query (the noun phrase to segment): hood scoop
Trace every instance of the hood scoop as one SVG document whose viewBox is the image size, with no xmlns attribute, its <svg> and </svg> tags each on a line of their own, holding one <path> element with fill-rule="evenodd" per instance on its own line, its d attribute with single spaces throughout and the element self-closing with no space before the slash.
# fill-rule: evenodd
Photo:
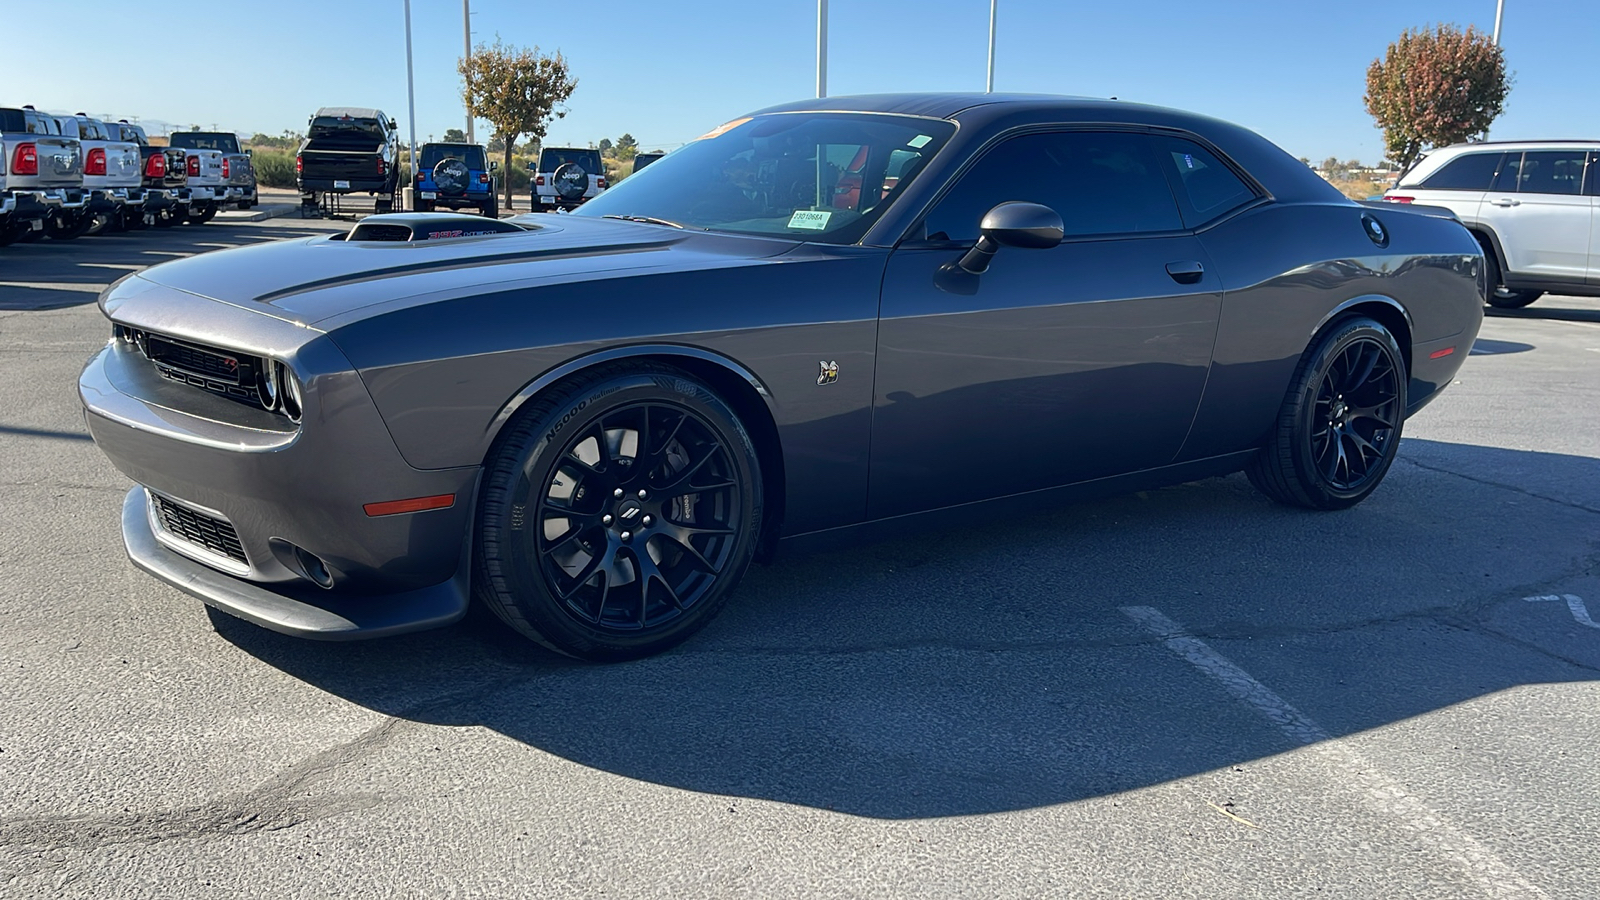
<svg viewBox="0 0 1600 900">
<path fill-rule="evenodd" d="M 410 243 L 525 232 L 531 228 L 504 220 L 486 218 L 481 216 L 444 213 L 397 213 L 367 216 L 342 239 L 353 242 L 399 242 Z"/>
</svg>

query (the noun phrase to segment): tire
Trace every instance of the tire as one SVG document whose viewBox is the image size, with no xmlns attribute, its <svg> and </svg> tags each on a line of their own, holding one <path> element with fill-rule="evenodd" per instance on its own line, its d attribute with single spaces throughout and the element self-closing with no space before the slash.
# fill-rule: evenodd
<svg viewBox="0 0 1600 900">
<path fill-rule="evenodd" d="M 93 218 L 86 213 L 81 212 L 70 217 L 62 214 L 52 214 L 45 221 L 45 234 L 53 240 L 62 241 L 73 240 L 85 234 L 93 224 Z"/>
<path fill-rule="evenodd" d="M 196 211 L 191 211 L 187 217 L 187 221 L 191 224 L 196 225 L 204 225 L 213 219 L 217 212 L 217 207 L 213 206 L 208 206 L 202 210 Z"/>
<path fill-rule="evenodd" d="M 435 201 L 423 200 L 418 200 L 414 203 L 416 212 L 431 212 L 435 211 L 436 207 Z"/>
<path fill-rule="evenodd" d="M 23 227 L 19 223 L 5 222 L 0 222 L 0 247 L 8 246 L 18 240 L 23 235 Z"/>
<path fill-rule="evenodd" d="M 557 652 L 598 663 L 654 655 L 682 642 L 710 622 L 725 604 L 752 559 L 762 519 L 762 480 L 754 444 L 735 414 L 712 390 L 681 370 L 664 365 L 616 363 L 581 374 L 529 402 L 506 429 L 490 454 L 480 499 L 474 556 L 474 589 L 481 601 L 515 631 Z"/>
<path fill-rule="evenodd" d="M 185 220 L 188 214 L 180 212 L 173 208 L 160 210 L 155 213 L 154 226 L 160 228 L 169 228 L 174 226 Z"/>
<path fill-rule="evenodd" d="M 1543 292 L 1535 290 L 1513 290 L 1502 287 L 1502 273 L 1493 248 L 1485 240 L 1480 240 L 1485 257 L 1488 286 L 1487 303 L 1496 308 L 1507 309 L 1524 308 L 1542 296 Z"/>
<path fill-rule="evenodd" d="M 481 207 L 481 214 L 492 219 L 499 219 L 499 214 L 498 203 L 497 199 L 492 198 Z"/>
<path fill-rule="evenodd" d="M 1341 320 L 1328 327 L 1300 361 L 1269 439 L 1245 470 L 1253 486 L 1272 499 L 1287 505 L 1323 510 L 1346 509 L 1362 501 L 1381 483 L 1398 450 L 1405 417 L 1407 376 L 1402 353 L 1392 334 L 1373 319 L 1358 317 Z"/>
<path fill-rule="evenodd" d="M 140 209 L 123 210 L 121 221 L 121 228 L 125 231 L 145 230 L 148 226 L 144 219 L 144 211 Z"/>
</svg>

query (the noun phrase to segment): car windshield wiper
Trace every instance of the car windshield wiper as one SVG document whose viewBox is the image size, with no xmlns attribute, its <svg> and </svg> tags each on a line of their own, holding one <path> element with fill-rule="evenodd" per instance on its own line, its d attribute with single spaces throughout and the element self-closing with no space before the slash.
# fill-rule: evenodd
<svg viewBox="0 0 1600 900">
<path fill-rule="evenodd" d="M 608 214 L 601 217 L 604 218 L 617 219 L 650 224 L 663 225 L 684 230 L 685 226 L 675 222 L 659 218 L 647 216 L 629 215 Z"/>
</svg>

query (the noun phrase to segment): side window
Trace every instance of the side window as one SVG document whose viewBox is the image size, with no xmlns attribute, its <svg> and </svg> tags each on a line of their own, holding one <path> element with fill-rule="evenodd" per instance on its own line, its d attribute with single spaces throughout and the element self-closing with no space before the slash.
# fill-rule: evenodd
<svg viewBox="0 0 1600 900">
<path fill-rule="evenodd" d="M 1174 188 L 1185 222 L 1191 227 L 1197 227 L 1256 199 L 1256 193 L 1215 156 L 1197 144 L 1181 138 L 1161 136 L 1154 138 L 1176 173 Z"/>
<path fill-rule="evenodd" d="M 925 234 L 930 240 L 976 241 L 982 216 L 1005 200 L 1041 203 L 1061 215 L 1067 236 L 1129 234 L 1180 230 L 1184 225 L 1149 135 L 1114 132 L 1060 132 L 1025 135 L 1009 139 L 988 151 L 956 183 L 925 220 Z"/>
<path fill-rule="evenodd" d="M 1583 151 L 1545 151 L 1524 153 L 1517 181 L 1519 192 L 1530 193 L 1577 195 L 1580 191 L 1586 155 Z"/>
<path fill-rule="evenodd" d="M 1516 152 L 1510 152 L 1506 155 L 1492 186 L 1492 190 L 1498 192 L 1517 192 L 1524 154 Z"/>
<path fill-rule="evenodd" d="M 1424 181 L 1420 186 L 1425 189 L 1465 190 L 1484 191 L 1490 189 L 1503 154 L 1498 152 L 1464 154 L 1451 161 Z"/>
<path fill-rule="evenodd" d="M 1600 196 L 1600 152 L 1590 152 L 1587 170 L 1587 183 L 1586 194 L 1593 196 Z"/>
</svg>

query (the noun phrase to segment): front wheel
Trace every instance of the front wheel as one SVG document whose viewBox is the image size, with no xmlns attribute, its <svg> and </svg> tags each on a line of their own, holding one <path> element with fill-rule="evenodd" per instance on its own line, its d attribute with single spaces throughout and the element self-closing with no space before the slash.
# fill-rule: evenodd
<svg viewBox="0 0 1600 900">
<path fill-rule="evenodd" d="M 591 661 L 619 661 L 657 653 L 680 643 L 706 625 L 721 609 L 752 559 L 762 519 L 762 484 L 758 459 L 750 437 L 732 409 L 707 386 L 672 366 L 618 364 L 596 369 L 529 403 L 498 441 L 490 459 L 481 498 L 475 554 L 475 589 L 487 606 L 516 631 L 556 651 Z"/>
<path fill-rule="evenodd" d="M 1344 320 L 1327 329 L 1300 363 L 1269 440 L 1245 471 L 1253 485 L 1273 500 L 1289 505 L 1326 510 L 1353 507 L 1377 488 L 1397 454 L 1405 415 L 1407 376 L 1402 353 L 1393 335 L 1378 322 L 1364 317 Z"/>
</svg>

